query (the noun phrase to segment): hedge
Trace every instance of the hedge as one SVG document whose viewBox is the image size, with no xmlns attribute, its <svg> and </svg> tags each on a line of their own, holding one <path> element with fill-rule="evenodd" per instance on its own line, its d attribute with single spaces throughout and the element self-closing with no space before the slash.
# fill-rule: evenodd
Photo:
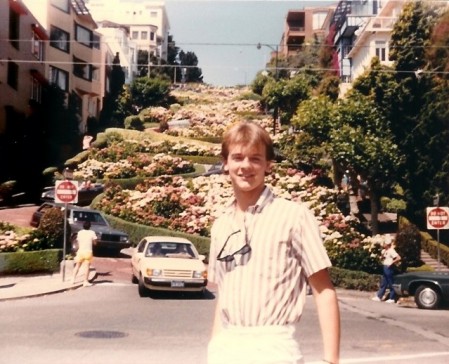
<svg viewBox="0 0 449 364">
<path fill-rule="evenodd" d="M 20 274 L 43 273 L 51 273 L 58 272 L 60 268 L 60 263 L 62 259 L 62 249 L 49 249 L 47 250 L 24 252 L 0 253 L 0 274 Z"/>
<path fill-rule="evenodd" d="M 420 233 L 421 237 L 421 246 L 422 250 L 426 251 L 433 259 L 438 259 L 438 245 L 440 252 L 440 262 L 449 267 L 449 247 L 441 243 L 442 242 L 438 243 L 429 233 L 421 231 Z M 401 216 L 398 219 L 399 226 L 403 225 L 410 224 L 410 223 L 405 217 Z"/>
<path fill-rule="evenodd" d="M 210 238 L 194 235 L 172 230 L 150 226 L 129 222 L 111 215 L 105 215 L 112 227 L 119 230 L 125 231 L 129 236 L 129 237 L 134 246 L 145 236 L 154 236 L 158 235 L 165 236 L 173 236 L 186 238 L 192 242 L 198 250 L 199 254 L 203 254 L 208 257 L 210 245 Z"/>
</svg>

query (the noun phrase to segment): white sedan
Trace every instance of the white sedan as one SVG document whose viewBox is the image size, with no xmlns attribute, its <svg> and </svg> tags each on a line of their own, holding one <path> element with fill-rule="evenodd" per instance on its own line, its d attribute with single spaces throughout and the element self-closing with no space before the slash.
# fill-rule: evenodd
<svg viewBox="0 0 449 364">
<path fill-rule="evenodd" d="M 132 268 L 132 282 L 138 284 L 138 292 L 141 297 L 147 296 L 150 291 L 186 291 L 203 293 L 207 284 L 207 269 L 203 261 L 206 257 L 203 255 L 199 255 L 194 245 L 188 240 L 183 238 L 163 236 L 147 236 L 142 239 L 134 250 L 132 256 L 131 262 Z"/>
</svg>

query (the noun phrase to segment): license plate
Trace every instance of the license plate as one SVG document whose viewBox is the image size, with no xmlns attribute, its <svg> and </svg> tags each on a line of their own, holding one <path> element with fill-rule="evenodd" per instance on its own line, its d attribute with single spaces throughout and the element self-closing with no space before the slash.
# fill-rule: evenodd
<svg viewBox="0 0 449 364">
<path fill-rule="evenodd" d="M 171 283 L 171 287 L 176 288 L 183 288 L 184 286 L 184 282 L 182 281 L 172 281 Z"/>
</svg>

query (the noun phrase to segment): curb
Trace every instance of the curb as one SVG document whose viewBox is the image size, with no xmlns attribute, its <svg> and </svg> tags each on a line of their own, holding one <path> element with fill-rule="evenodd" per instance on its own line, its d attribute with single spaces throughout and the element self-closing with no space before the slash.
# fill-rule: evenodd
<svg viewBox="0 0 449 364">
<path fill-rule="evenodd" d="M 0 302 L 15 300 L 38 297 L 60 293 L 67 291 L 74 290 L 83 287 L 83 282 L 76 283 L 72 285 L 69 281 L 65 281 L 67 282 L 62 282 L 57 286 L 53 288 L 45 288 L 45 285 L 41 290 L 37 289 L 35 292 L 29 293 L 22 291 L 17 292 L 16 294 L 12 294 L 6 297 L 0 297 Z M 96 271 L 92 270 L 89 274 L 89 281 L 91 282 L 95 280 L 98 275 Z M 12 284 L 11 287 L 15 287 L 15 284 Z M 25 287 L 22 289 L 24 290 L 27 288 Z M 4 289 L 8 289 L 7 287 Z M 60 277 L 57 278 L 60 279 Z"/>
</svg>

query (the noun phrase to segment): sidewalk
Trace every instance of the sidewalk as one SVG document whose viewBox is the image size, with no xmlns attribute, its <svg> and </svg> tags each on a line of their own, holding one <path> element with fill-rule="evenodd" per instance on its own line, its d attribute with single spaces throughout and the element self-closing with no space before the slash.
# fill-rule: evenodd
<svg viewBox="0 0 449 364">
<path fill-rule="evenodd" d="M 67 264 L 65 272 L 60 272 L 52 274 L 34 275 L 8 276 L 0 277 L 0 302 L 2 301 L 39 296 L 58 293 L 83 287 L 83 279 L 80 271 L 74 285 L 71 282 L 73 267 L 71 264 Z M 92 268 L 89 273 L 89 280 L 92 284 L 98 273 Z"/>
</svg>

